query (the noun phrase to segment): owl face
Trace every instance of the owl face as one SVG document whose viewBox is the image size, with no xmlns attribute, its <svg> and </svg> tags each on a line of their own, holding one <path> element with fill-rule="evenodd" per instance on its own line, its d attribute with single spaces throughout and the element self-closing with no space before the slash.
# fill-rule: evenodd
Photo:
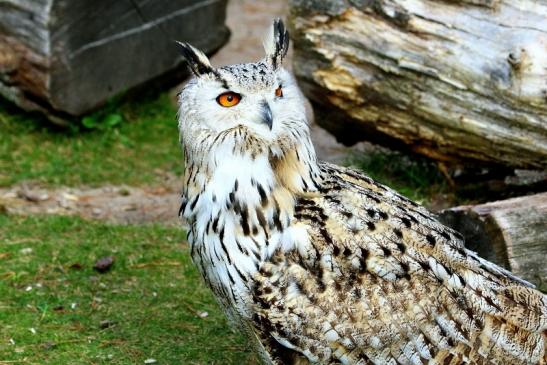
<svg viewBox="0 0 547 365">
<path fill-rule="evenodd" d="M 275 154 L 292 144 L 296 143 L 296 138 L 307 132 L 307 125 L 303 97 L 294 79 L 281 65 L 282 59 L 286 54 L 288 46 L 288 35 L 281 22 L 277 21 L 273 25 L 270 37 L 265 43 L 266 54 L 264 59 L 258 62 L 233 65 L 217 68 L 213 68 L 205 55 L 188 44 L 180 44 L 183 53 L 195 77 L 186 84 L 179 97 L 180 107 L 179 127 L 185 149 L 198 149 L 202 151 L 205 145 L 211 148 L 224 144 L 226 148 L 268 151 Z"/>
<path fill-rule="evenodd" d="M 186 118 L 186 123 L 181 126 L 183 132 L 189 128 L 206 129 L 216 134 L 239 127 L 261 139 L 273 141 L 290 126 L 290 122 L 302 109 L 302 97 L 294 79 L 285 69 L 280 67 L 274 70 L 265 61 L 221 67 L 212 74 L 196 78 L 187 84 L 180 96 L 181 114 L 192 115 L 192 118 Z"/>
</svg>

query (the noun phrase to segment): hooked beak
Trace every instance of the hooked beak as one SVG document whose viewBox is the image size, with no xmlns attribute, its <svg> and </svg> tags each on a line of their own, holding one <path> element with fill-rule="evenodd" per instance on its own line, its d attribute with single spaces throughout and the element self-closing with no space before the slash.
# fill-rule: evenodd
<svg viewBox="0 0 547 365">
<path fill-rule="evenodd" d="M 261 122 L 265 123 L 269 128 L 270 130 L 272 129 L 273 121 L 272 113 L 268 103 L 264 100 L 265 101 L 262 101 L 260 105 L 261 109 Z"/>
</svg>

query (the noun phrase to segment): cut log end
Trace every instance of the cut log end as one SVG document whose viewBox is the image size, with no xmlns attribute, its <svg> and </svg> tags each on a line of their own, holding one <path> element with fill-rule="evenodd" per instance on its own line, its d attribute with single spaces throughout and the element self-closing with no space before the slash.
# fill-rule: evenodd
<svg viewBox="0 0 547 365">
<path fill-rule="evenodd" d="M 459 231 L 464 235 L 467 248 L 477 251 L 479 255 L 504 267 L 521 277 L 537 286 L 540 290 L 547 291 L 547 267 L 546 263 L 547 253 L 547 193 L 541 193 L 527 196 L 472 206 L 462 206 L 446 210 L 440 213 L 439 217 L 443 223 Z"/>
</svg>

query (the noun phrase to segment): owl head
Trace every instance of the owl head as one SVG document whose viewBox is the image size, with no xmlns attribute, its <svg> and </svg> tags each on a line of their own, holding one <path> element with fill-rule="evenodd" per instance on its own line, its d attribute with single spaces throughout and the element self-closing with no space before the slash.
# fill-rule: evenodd
<svg viewBox="0 0 547 365">
<path fill-rule="evenodd" d="M 181 52 L 194 76 L 184 87 L 179 96 L 179 126 L 186 159 L 225 158 L 232 154 L 242 154 L 280 156 L 303 143 L 311 144 L 304 105 L 304 99 L 292 75 L 282 67 L 282 62 L 287 53 L 289 42 L 289 36 L 281 20 L 275 20 L 264 42 L 265 56 L 261 61 L 226 66 L 214 68 L 204 53 L 186 43 L 179 43 Z"/>
</svg>

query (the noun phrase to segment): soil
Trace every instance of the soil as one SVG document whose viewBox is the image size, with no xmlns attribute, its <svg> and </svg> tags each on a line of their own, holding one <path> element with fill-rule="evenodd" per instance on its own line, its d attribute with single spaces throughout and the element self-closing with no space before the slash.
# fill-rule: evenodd
<svg viewBox="0 0 547 365">
<path fill-rule="evenodd" d="M 117 224 L 132 224 L 155 223 L 170 225 L 179 224 L 180 222 L 177 214 L 180 202 L 180 180 L 172 175 L 160 186 L 137 187 L 123 186 L 105 186 L 94 188 L 76 188 L 62 187 L 54 189 L 45 189 L 38 186 L 20 185 L 5 189 L 0 189 L 0 209 L 8 213 L 25 215 L 32 214 L 76 215 L 88 219 L 95 219 Z"/>
</svg>

